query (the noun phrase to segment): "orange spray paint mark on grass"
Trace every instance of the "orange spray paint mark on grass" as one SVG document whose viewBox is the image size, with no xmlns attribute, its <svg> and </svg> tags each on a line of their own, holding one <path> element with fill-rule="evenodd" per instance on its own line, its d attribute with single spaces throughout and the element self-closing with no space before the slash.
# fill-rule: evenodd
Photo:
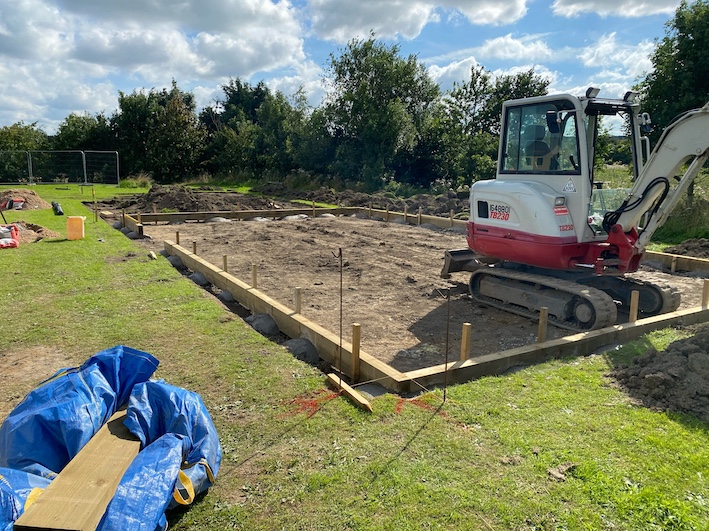
<svg viewBox="0 0 709 531">
<path fill-rule="evenodd" d="M 320 389 L 320 390 L 304 394 L 291 399 L 288 403 L 291 407 L 291 411 L 283 416 L 294 416 L 300 413 L 305 413 L 308 419 L 318 412 L 324 404 L 339 396 L 339 393 L 333 392 L 326 389 Z"/>
</svg>

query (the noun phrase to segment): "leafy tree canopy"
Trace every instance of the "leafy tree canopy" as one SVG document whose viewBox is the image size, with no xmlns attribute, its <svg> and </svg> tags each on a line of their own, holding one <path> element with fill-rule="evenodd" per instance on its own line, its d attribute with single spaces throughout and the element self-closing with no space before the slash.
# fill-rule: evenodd
<svg viewBox="0 0 709 531">
<path fill-rule="evenodd" d="M 691 2 L 683 0 L 677 9 L 674 18 L 665 25 L 666 35 L 658 44 L 651 58 L 654 69 L 639 83 L 638 87 L 642 95 L 643 109 L 651 114 L 654 123 L 660 125 L 654 133 L 655 137 L 659 136 L 661 130 L 675 117 L 682 112 L 702 106 L 709 101 L 709 26 L 709 0 L 698 0 Z"/>
</svg>

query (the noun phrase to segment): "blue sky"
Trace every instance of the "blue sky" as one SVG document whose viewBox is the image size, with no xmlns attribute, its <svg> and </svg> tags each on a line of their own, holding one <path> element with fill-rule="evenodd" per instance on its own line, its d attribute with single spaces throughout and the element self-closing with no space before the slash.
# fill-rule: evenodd
<svg viewBox="0 0 709 531">
<path fill-rule="evenodd" d="M 640 77 L 649 72 L 655 40 L 665 36 L 665 23 L 673 17 L 679 0 L 641 0 L 629 3 L 616 0 L 281 0 L 45 0 L 4 0 L 0 5 L 0 126 L 35 123 L 51 134 L 70 113 L 114 113 L 119 91 L 169 87 L 173 78 L 182 90 L 194 92 L 199 106 L 211 105 L 222 95 L 221 86 L 236 77 L 254 83 L 264 80 L 270 87 L 291 95 L 302 86 L 315 106 L 323 95 L 322 76 L 330 53 L 337 53 L 354 37 L 365 37 L 372 31 L 385 42 L 399 44 L 403 55 L 416 54 L 444 90 L 469 78 L 470 68 L 478 64 L 498 75 L 530 69 L 550 79 L 550 91 L 582 94 L 589 85 L 599 86 L 606 97 L 620 96 Z"/>
</svg>

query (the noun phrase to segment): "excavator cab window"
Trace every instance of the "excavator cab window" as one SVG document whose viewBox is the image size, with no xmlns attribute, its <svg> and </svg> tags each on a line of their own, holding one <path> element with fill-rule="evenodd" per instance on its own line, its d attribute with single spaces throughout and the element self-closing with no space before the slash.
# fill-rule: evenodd
<svg viewBox="0 0 709 531">
<path fill-rule="evenodd" d="M 511 107 L 506 110 L 503 135 L 503 149 L 500 172 L 507 173 L 579 174 L 578 159 L 579 153 L 575 112 L 570 102 L 563 100 Z"/>
</svg>

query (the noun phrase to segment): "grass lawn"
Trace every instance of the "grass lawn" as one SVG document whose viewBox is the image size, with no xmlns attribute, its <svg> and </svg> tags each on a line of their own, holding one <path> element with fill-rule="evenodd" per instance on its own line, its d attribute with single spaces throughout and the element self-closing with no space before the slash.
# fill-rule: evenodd
<svg viewBox="0 0 709 531">
<path fill-rule="evenodd" d="M 3 392 L 5 414 L 37 383 L 60 368 L 51 361 L 79 364 L 95 352 L 121 343 L 151 353 L 162 362 L 156 376 L 201 394 L 218 428 L 225 456 L 215 486 L 186 510 L 170 515 L 171 529 L 406 530 L 437 529 L 507 530 L 575 529 L 652 530 L 709 528 L 709 426 L 691 417 L 657 412 L 635 405 L 606 375 L 612 367 L 652 346 L 663 348 L 671 341 L 688 335 L 684 330 L 664 330 L 605 354 L 548 362 L 500 377 L 491 377 L 448 388 L 446 404 L 439 389 L 408 400 L 389 394 L 372 400 L 373 414 L 365 413 L 327 389 L 322 373 L 296 360 L 281 347 L 265 339 L 160 258 L 152 261 L 142 248 L 100 220 L 97 224 L 80 201 L 92 196 L 75 185 L 64 191 L 50 185 L 33 188 L 47 201 L 60 201 L 66 215 L 87 215 L 85 240 L 49 239 L 0 252 L 1 289 L 6 314 L 0 322 L 0 357 L 47 355 L 36 360 L 37 371 L 16 377 Z M 66 234 L 66 220 L 49 211 L 5 212 L 8 221 L 22 219 Z M 98 185 L 96 198 L 110 197 L 123 190 Z"/>
</svg>

